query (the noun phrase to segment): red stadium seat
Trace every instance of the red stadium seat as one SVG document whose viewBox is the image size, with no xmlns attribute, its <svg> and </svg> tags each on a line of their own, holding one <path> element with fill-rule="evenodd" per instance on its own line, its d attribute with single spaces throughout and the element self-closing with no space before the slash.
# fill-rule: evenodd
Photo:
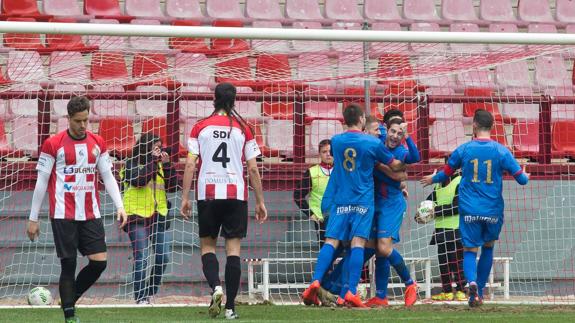
<svg viewBox="0 0 575 323">
<path fill-rule="evenodd" d="M 164 18 L 164 15 L 162 11 L 161 6 L 160 0 L 125 0 L 125 11 L 127 15 L 137 17 L 143 17 L 159 19 Z"/>
<path fill-rule="evenodd" d="M 516 122 L 513 127 L 513 153 L 515 157 L 524 158 L 536 158 L 539 153 L 539 126 L 538 122 L 525 122 Z"/>
<path fill-rule="evenodd" d="M 505 88 L 510 87 L 527 87 L 531 86 L 529 71 L 529 67 L 526 60 L 521 60 L 513 62 L 499 65 L 496 68 L 496 80 L 497 84 Z"/>
<path fill-rule="evenodd" d="M 57 120 L 62 119 L 66 120 L 67 112 L 67 104 L 70 99 L 64 99 L 56 97 L 55 99 L 51 101 L 51 106 L 52 110 L 51 117 L 53 120 Z M 60 93 L 65 94 L 72 93 L 80 95 L 85 93 L 87 91 L 83 85 L 73 84 L 55 84 L 53 89 L 55 93 Z M 94 114 L 93 107 L 91 113 Z"/>
<path fill-rule="evenodd" d="M 135 115 L 135 110 L 133 105 L 129 105 L 127 100 L 117 99 L 95 99 L 92 104 L 94 113 L 96 118 L 113 118 L 117 117 L 121 118 L 132 119 Z M 116 94 L 113 92 L 124 92 L 124 88 L 121 86 L 94 86 L 93 89 L 96 92 L 103 92 L 107 93 Z"/>
<path fill-rule="evenodd" d="M 296 98 L 296 94 L 293 88 L 283 85 L 285 86 L 273 86 L 262 89 L 264 100 L 262 104 L 262 112 L 263 116 L 270 117 L 275 119 L 288 120 L 293 120 L 294 102 Z M 288 100 L 283 100 L 275 99 L 276 95 L 284 95 L 288 96 Z M 289 97 L 294 97 L 290 101 Z"/>
<path fill-rule="evenodd" d="M 46 44 L 47 48 L 54 50 L 63 51 L 75 51 L 84 52 L 97 50 L 99 48 L 97 46 L 93 46 L 87 47 L 84 43 L 81 35 L 54 34 L 46 34 Z M 76 23 L 77 21 L 72 18 L 52 18 L 49 22 L 64 23 Z"/>
<path fill-rule="evenodd" d="M 545 87 L 571 87 L 572 85 L 571 75 L 569 75 L 563 57 L 559 56 L 548 55 L 546 56 L 538 56 L 535 60 L 535 76 L 536 84 Z"/>
<path fill-rule="evenodd" d="M 430 157 L 435 158 L 446 157 L 460 145 L 466 142 L 466 139 L 463 124 L 460 120 L 436 120 L 430 127 Z"/>
<path fill-rule="evenodd" d="M 564 120 L 575 120 L 575 104 L 551 104 L 551 117 L 553 121 Z M 570 88 L 548 88 L 544 89 L 544 94 L 554 97 L 557 96 L 574 96 L 573 88 L 569 87 Z"/>
<path fill-rule="evenodd" d="M 493 103 L 463 103 L 463 111 L 464 116 L 469 117 L 473 117 L 476 109 L 484 109 L 492 113 L 496 120 L 501 120 L 502 118 L 498 105 L 499 104 Z M 481 88 L 470 88 L 464 90 L 464 95 L 467 96 L 488 96 L 488 97 L 493 95 L 493 91 L 491 89 Z"/>
<path fill-rule="evenodd" d="M 414 90 L 415 83 L 410 82 L 406 82 L 402 84 L 393 85 L 385 89 L 384 94 L 384 112 L 386 112 L 390 109 L 397 109 L 403 112 L 405 120 L 413 120 L 417 119 L 417 104 L 415 101 L 411 102 L 402 101 L 399 99 L 394 99 L 393 96 L 411 96 L 415 97 L 415 88 Z"/>
<path fill-rule="evenodd" d="M 213 76 L 206 70 L 200 69 L 206 66 L 210 66 L 210 62 L 204 54 L 184 53 L 177 53 L 175 56 L 175 67 L 174 76 L 176 81 L 190 85 L 204 85 L 209 86 L 214 85 L 215 82 Z"/>
<path fill-rule="evenodd" d="M 442 0 L 442 16 L 444 19 L 455 20 L 472 21 L 478 19 L 474 8 L 472 0 Z"/>
<path fill-rule="evenodd" d="M 20 154 L 25 154 L 34 157 L 38 157 L 38 127 L 37 118 L 30 118 L 20 117 L 14 119 L 11 124 L 12 134 L 12 141 L 14 144 L 14 149 Z"/>
<path fill-rule="evenodd" d="M 245 9 L 246 7 L 246 16 L 253 19 L 272 20 L 279 20 L 284 19 L 280 5 L 278 0 L 246 0 Z"/>
<path fill-rule="evenodd" d="M 518 18 L 524 21 L 535 22 L 553 22 L 554 20 L 551 14 L 550 6 L 548 1 L 532 0 L 520 0 L 518 4 Z"/>
<path fill-rule="evenodd" d="M 169 50 L 169 48 L 165 38 L 161 37 L 131 36 L 129 40 L 131 47 L 136 50 L 143 51 L 165 52 Z M 159 25 L 161 24 L 159 20 L 145 19 L 134 19 L 129 23 L 133 24 L 146 25 Z"/>
<path fill-rule="evenodd" d="M 575 121 L 558 121 L 553 124 L 552 133 L 552 143 L 553 155 L 559 157 L 566 157 L 575 158 Z"/>
<path fill-rule="evenodd" d="M 387 53 L 393 53 L 404 54 L 409 52 L 409 43 L 378 42 L 370 42 L 370 57 L 378 57 Z M 371 30 L 399 31 L 403 30 L 399 23 L 387 22 L 376 22 L 372 24 Z"/>
<path fill-rule="evenodd" d="M 532 104 L 526 103 L 504 103 L 502 106 L 502 113 L 504 120 L 508 120 L 512 121 L 517 120 L 539 120 L 539 103 Z M 506 88 L 503 93 L 503 95 L 512 97 L 521 96 L 534 96 L 534 94 L 530 88 Z"/>
<path fill-rule="evenodd" d="M 528 25 L 528 32 L 531 33 L 557 33 L 557 28 L 554 24 L 546 23 L 532 23 Z M 536 46 L 538 45 L 533 45 Z"/>
<path fill-rule="evenodd" d="M 250 67 L 250 63 L 248 57 L 245 56 L 226 60 L 216 63 L 216 83 L 228 82 L 233 84 L 237 86 L 251 86 L 255 84 L 254 78 Z"/>
<path fill-rule="evenodd" d="M 397 9 L 397 1 L 393 0 L 364 0 L 364 15 L 367 19 L 376 20 L 382 20 L 386 21 L 393 20 L 400 20 L 401 18 Z"/>
<path fill-rule="evenodd" d="M 310 87 L 333 88 L 337 87 L 337 81 L 334 77 L 334 69 L 330 61 L 330 58 L 326 55 L 320 54 L 306 53 L 298 56 L 297 61 L 296 77 L 300 82 L 304 82 Z"/>
<path fill-rule="evenodd" d="M 180 85 L 171 78 L 172 77 L 166 75 L 166 71 L 168 67 L 167 59 L 166 55 L 159 53 L 135 53 L 132 65 L 132 78 L 137 81 L 135 83 L 126 85 L 126 89 L 134 89 L 138 86 L 143 85 L 160 85 L 172 89 Z"/>
<path fill-rule="evenodd" d="M 293 139 L 293 122 L 289 120 L 285 120 L 267 119 L 266 122 L 266 144 L 273 150 L 279 151 L 281 156 L 292 157 L 294 144 Z"/>
<path fill-rule="evenodd" d="M 294 40 L 293 43 L 294 50 L 297 52 L 308 53 L 311 49 L 314 52 L 323 52 L 327 53 L 330 49 L 328 42 L 313 41 L 299 40 Z M 295 21 L 292 26 L 295 29 L 322 29 L 322 26 L 320 22 L 308 21 Z"/>
<path fill-rule="evenodd" d="M 175 18 L 184 19 L 204 19 L 199 1 L 197 0 L 166 0 L 166 12 L 167 16 Z"/>
<path fill-rule="evenodd" d="M 42 42 L 40 34 L 9 33 L 5 33 L 3 37 L 4 39 L 4 46 L 12 48 L 22 50 L 35 50 L 41 52 L 45 50 L 45 46 Z M 11 17 L 6 20 L 11 21 L 34 22 L 37 21 L 33 18 Z"/>
<path fill-rule="evenodd" d="M 519 31 L 517 25 L 509 23 L 493 23 L 489 25 L 489 32 L 500 32 L 515 33 Z M 508 51 L 512 48 L 518 50 L 516 51 L 521 51 L 525 49 L 525 45 L 521 45 L 517 44 L 513 45 L 505 44 L 489 44 L 488 47 L 490 50 L 495 51 L 500 50 L 504 48 Z"/>
<path fill-rule="evenodd" d="M 9 80 L 13 81 L 24 82 L 22 83 L 46 81 L 46 76 L 43 68 L 42 59 L 37 51 L 10 51 L 8 55 L 7 72 L 7 76 Z"/>
<path fill-rule="evenodd" d="M 38 100 L 35 98 L 28 98 L 24 97 L 22 98 L 12 98 L 8 100 L 10 109 L 12 114 L 16 116 L 34 117 L 38 117 Z M 40 85 L 34 83 L 24 84 L 16 84 L 12 85 L 11 90 L 15 91 L 30 92 L 36 92 L 41 90 Z"/>
<path fill-rule="evenodd" d="M 84 15 L 78 1 L 76 0 L 42 0 L 43 10 L 46 14 L 55 16 L 64 17 L 68 17 L 78 19 L 82 18 L 87 19 L 90 17 Z"/>
<path fill-rule="evenodd" d="M 84 0 L 84 11 L 86 14 L 96 16 L 97 18 L 116 19 L 122 22 L 126 22 L 130 21 L 133 17 L 125 15 L 121 12 L 120 6 L 118 0 Z"/>
<path fill-rule="evenodd" d="M 365 87 L 348 87 L 344 89 L 344 95 L 364 95 L 365 91 Z M 374 102 L 370 104 L 370 114 L 375 116 L 379 120 L 383 120 L 383 111 L 380 111 L 378 104 Z M 342 109 L 345 109 L 349 104 L 354 103 L 359 105 L 365 108 L 365 104 L 366 104 L 364 99 L 357 100 L 352 100 L 350 101 L 346 100 L 342 102 Z M 370 97 L 374 97 L 376 93 L 375 88 L 370 88 Z"/>
<path fill-rule="evenodd" d="M 88 42 L 89 46 L 97 46 L 100 50 L 113 51 L 117 51 L 122 50 L 126 48 L 125 37 L 117 36 L 93 35 L 88 35 Z M 119 24 L 118 20 L 114 19 L 90 19 L 89 23 L 100 24 Z"/>
<path fill-rule="evenodd" d="M 481 0 L 480 3 L 480 19 L 491 21 L 512 22 L 516 20 L 515 16 L 513 12 L 512 4 L 510 0 Z"/>
<path fill-rule="evenodd" d="M 134 135 L 133 125 L 131 121 L 127 119 L 117 118 L 111 119 L 105 118 L 100 121 L 99 128 L 99 135 L 103 138 L 106 145 L 112 156 L 123 159 L 129 155 L 135 142 Z"/>
<path fill-rule="evenodd" d="M 164 147 L 167 146 L 167 134 L 166 117 L 156 117 L 154 118 L 149 118 L 142 121 L 142 133 L 152 132 L 153 133 L 160 137 L 161 140 Z"/>
<path fill-rule="evenodd" d="M 501 144 L 505 146 L 507 146 L 507 140 L 505 128 L 503 123 L 501 120 L 495 119 L 491 132 L 491 139 L 496 141 Z"/>
<path fill-rule="evenodd" d="M 292 51 L 289 44 L 289 41 L 285 40 L 274 40 L 256 39 L 252 39 L 251 42 L 251 47 L 258 49 L 265 49 L 266 52 L 271 53 L 287 53 Z M 252 23 L 252 27 L 257 28 L 283 28 L 281 21 L 267 20 L 260 21 L 255 21 Z"/>
<path fill-rule="evenodd" d="M 343 128 L 342 123 L 338 120 L 315 120 L 311 122 L 308 146 L 305 153 L 309 156 L 317 156 L 319 153 L 318 149 L 320 140 L 329 139 L 335 135 L 343 132 Z"/>
<path fill-rule="evenodd" d="M 431 21 L 439 19 L 436 11 L 435 4 L 435 0 L 404 0 L 403 5 L 403 10 L 405 18 L 415 20 Z"/>
<path fill-rule="evenodd" d="M 292 79 L 290 63 L 287 55 L 278 54 L 276 55 L 261 55 L 257 57 L 256 64 L 256 80 L 264 86 L 284 84 L 290 84 Z"/>
<path fill-rule="evenodd" d="M 332 49 L 338 52 L 353 53 L 363 53 L 363 44 L 359 42 L 354 42 L 336 41 L 332 43 Z M 332 24 L 332 30 L 362 30 L 362 25 L 357 22 L 336 22 Z"/>
<path fill-rule="evenodd" d="M 208 53 L 211 51 L 206 42 L 204 38 L 188 38 L 174 37 L 170 37 L 169 42 L 170 48 L 180 50 L 184 52 L 199 53 Z M 172 21 L 172 25 L 177 26 L 201 26 L 201 21 L 181 20 Z"/>
<path fill-rule="evenodd" d="M 111 52 L 97 52 L 92 54 L 91 67 L 91 78 L 93 81 L 108 80 L 127 79 L 128 77 L 127 67 L 123 53 Z"/>
<path fill-rule="evenodd" d="M 447 51 L 447 43 L 411 43 L 410 46 L 415 52 L 429 53 L 432 52 L 440 52 Z M 425 31 L 434 32 L 441 31 L 439 24 L 431 22 L 432 23 L 424 22 L 420 22 L 418 23 L 413 23 L 409 26 L 411 31 Z"/>
<path fill-rule="evenodd" d="M 321 13 L 319 5 L 317 1 L 301 0 L 286 0 L 285 7 L 286 17 L 290 19 L 297 20 L 320 20 L 325 19 Z"/>
<path fill-rule="evenodd" d="M 492 72 L 488 70 L 472 70 L 470 71 L 461 73 L 457 75 L 457 81 L 458 85 L 462 87 L 475 88 L 495 88 L 496 86 L 494 81 L 494 77 Z"/>
<path fill-rule="evenodd" d="M 199 100 L 188 100 L 182 99 L 179 104 L 180 112 L 180 117 L 188 119 L 199 119 L 207 117 L 214 111 L 213 102 L 207 100 L 203 101 Z M 208 93 L 213 92 L 206 86 L 184 86 L 179 89 L 182 94 L 187 93 Z"/>
<path fill-rule="evenodd" d="M 458 120 L 462 120 L 463 116 L 462 110 L 463 108 L 462 104 L 448 103 L 429 103 L 429 118 L 432 120 L 441 119 Z M 455 91 L 449 87 L 430 87 L 426 89 L 426 94 L 433 95 L 448 95 L 452 96 L 455 95 Z"/>
<path fill-rule="evenodd" d="M 235 53 L 249 50 L 249 45 L 247 41 L 243 39 L 211 39 L 211 46 L 212 52 L 223 54 L 228 53 Z M 242 21 L 227 20 L 225 21 L 214 21 L 211 26 L 218 27 L 234 27 L 239 28 L 243 27 Z"/>
<path fill-rule="evenodd" d="M 38 9 L 36 0 L 2 0 L 2 13 L 8 16 L 17 17 L 15 16 L 25 17 L 29 17 L 44 21 L 48 20 L 51 16 L 47 15 L 42 15 Z"/>
<path fill-rule="evenodd" d="M 208 16 L 217 19 L 244 19 L 244 16 L 238 0 L 206 0 L 206 11 Z"/>
<path fill-rule="evenodd" d="M 263 134 L 262 130 L 262 126 L 263 126 L 261 122 L 252 122 L 250 125 L 254 134 L 257 143 L 259 147 L 263 157 L 267 157 L 269 158 L 274 157 L 278 157 L 281 155 L 280 154 L 279 150 L 268 147 L 265 143 Z"/>
<path fill-rule="evenodd" d="M 340 20 L 344 21 L 349 20 L 356 20 L 360 21 L 364 19 L 360 14 L 358 10 L 358 4 L 356 0 L 325 0 L 325 12 L 328 19 Z"/>
<path fill-rule="evenodd" d="M 557 20 L 562 22 L 569 23 L 575 23 L 575 2 L 571 0 L 557 0 L 556 3 L 556 14 Z"/>
<path fill-rule="evenodd" d="M 451 50 L 458 53 L 475 53 L 485 51 L 485 44 L 461 44 L 451 43 L 450 46 Z M 480 32 L 478 25 L 470 23 L 454 23 L 450 25 L 450 32 Z"/>
<path fill-rule="evenodd" d="M 409 77 L 413 76 L 413 71 L 412 67 L 410 63 L 409 56 L 398 54 L 385 54 L 380 56 L 378 64 L 377 76 L 379 80 L 378 83 L 383 84 L 391 84 L 390 81 L 386 80 L 388 78 Z M 391 82 L 392 84 L 397 82 Z"/>
<path fill-rule="evenodd" d="M 257 119 L 261 118 L 260 105 L 254 101 L 241 101 L 237 100 L 236 103 L 235 110 L 245 119 Z M 249 87 L 237 87 L 237 94 L 244 93 L 253 93 L 253 90 Z M 212 109 L 213 111 L 213 105 L 211 105 Z"/>
<path fill-rule="evenodd" d="M 66 51 L 62 52 L 54 52 L 50 55 L 49 72 L 50 79 L 58 82 L 65 83 L 77 82 L 82 83 L 89 80 L 89 74 L 82 54 L 78 52 L 69 52 Z"/>
<path fill-rule="evenodd" d="M 321 97 L 324 97 L 328 95 L 332 95 L 336 93 L 335 89 L 323 88 L 309 88 L 303 93 L 306 97 L 305 106 L 306 123 L 310 123 L 310 120 L 317 119 L 341 119 L 342 117 L 341 112 L 338 108 L 338 102 L 334 101 L 321 101 L 317 100 Z"/>
<path fill-rule="evenodd" d="M 166 116 L 167 110 L 167 100 L 152 99 L 142 94 L 141 99 L 135 100 L 135 106 L 136 112 L 139 116 L 146 117 L 153 117 Z M 136 89 L 137 92 L 150 92 L 160 94 L 164 94 L 168 93 L 168 88 L 161 86 L 138 86 Z"/>
</svg>

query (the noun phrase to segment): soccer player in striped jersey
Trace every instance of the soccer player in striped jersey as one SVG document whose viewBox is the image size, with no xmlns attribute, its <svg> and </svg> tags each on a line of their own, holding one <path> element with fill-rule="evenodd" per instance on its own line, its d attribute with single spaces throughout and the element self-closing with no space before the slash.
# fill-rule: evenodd
<svg viewBox="0 0 575 323">
<path fill-rule="evenodd" d="M 255 192 L 256 206 L 255 215 L 260 224 L 267 219 L 267 212 L 264 202 L 263 190 L 255 157 L 260 156 L 260 150 L 250 128 L 234 108 L 237 89 L 230 83 L 221 83 L 215 87 L 214 111 L 211 116 L 199 121 L 192 129 L 188 142 L 189 153 L 187 158 L 183 182 L 181 214 L 185 219 L 189 219 L 192 207 L 189 195 L 197 163 L 199 168 L 196 193 L 197 197 L 198 220 L 203 272 L 213 292 L 209 312 L 210 316 L 215 317 L 220 314 L 223 292 L 219 276 L 219 264 L 215 254 L 217 238 L 220 234 L 226 241 L 226 250 L 227 258 L 225 270 L 226 293 L 227 297 L 225 315 L 227 319 L 239 318 L 235 311 L 235 300 L 239 287 L 241 275 L 240 253 L 241 239 L 246 237 L 248 217 L 248 187 L 244 179 L 244 160 L 246 161 L 250 182 Z"/>
<path fill-rule="evenodd" d="M 112 171 L 111 161 L 103 139 L 87 130 L 90 104 L 86 97 L 73 97 L 68 103 L 67 108 L 69 124 L 68 129 L 49 138 L 43 143 L 36 168 L 38 172 L 27 229 L 27 235 L 32 241 L 39 236 L 38 217 L 45 193 L 49 194 L 49 213 L 57 255 L 61 263 L 61 272 L 59 282 L 59 292 L 66 322 L 77 322 L 75 315 L 75 304 L 82 294 L 92 286 L 106 268 L 107 260 L 105 237 L 100 211 L 97 173 L 100 173 L 106 189 L 117 209 L 117 220 L 121 221 L 120 228 L 126 224 L 127 218 L 118 186 Z M 88 263 L 75 278 L 77 254 L 77 250 L 89 259 Z"/>
<path fill-rule="evenodd" d="M 482 109 L 475 110 L 473 121 L 473 129 L 474 139 L 458 147 L 451 155 L 443 170 L 434 175 L 425 176 L 419 181 L 425 186 L 446 181 L 460 167 L 462 171 L 462 177 L 459 187 L 460 230 L 464 249 L 464 257 L 463 262 L 464 272 L 469 284 L 469 307 L 481 306 L 483 298 L 483 291 L 491 270 L 493 259 L 493 248 L 502 228 L 504 215 L 504 200 L 502 194 L 503 173 L 507 172 L 521 185 L 527 185 L 530 175 L 523 170 L 514 158 L 509 149 L 495 141 L 491 140 L 490 135 L 494 120 L 491 113 Z M 478 263 L 476 259 L 478 251 L 481 246 L 481 253 Z"/>
<path fill-rule="evenodd" d="M 373 217 L 373 171 L 375 163 L 379 161 L 390 166 L 394 170 L 398 170 L 403 167 L 400 161 L 395 160 L 382 143 L 377 139 L 362 132 L 365 122 L 365 118 L 363 110 L 359 105 L 351 104 L 344 109 L 343 114 L 348 131 L 332 137 L 332 155 L 334 159 L 334 167 L 326 190 L 332 205 L 326 232 L 326 241 L 319 254 L 312 282 L 302 295 L 304 302 L 310 304 L 315 303 L 322 278 L 332 263 L 334 254 L 341 241 L 351 240 L 351 248 L 348 266 L 348 277 L 343 277 L 344 281 L 349 284 L 349 290 L 344 297 L 346 301 L 357 307 L 365 307 L 358 296 L 356 289 L 360 278 L 364 257 L 364 246 L 370 234 Z"/>
</svg>

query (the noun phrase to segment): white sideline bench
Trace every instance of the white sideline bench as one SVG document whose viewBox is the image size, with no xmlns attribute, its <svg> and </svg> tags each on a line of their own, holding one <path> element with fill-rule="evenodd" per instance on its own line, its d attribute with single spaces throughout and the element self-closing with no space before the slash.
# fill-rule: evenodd
<svg viewBox="0 0 575 323">
<path fill-rule="evenodd" d="M 315 263 L 317 258 L 263 258 L 259 259 L 243 259 L 248 265 L 248 294 L 250 299 L 255 299 L 255 293 L 261 293 L 264 301 L 269 301 L 270 289 L 305 289 L 310 284 L 306 283 L 270 283 L 270 276 L 269 267 L 270 263 L 284 264 L 297 263 Z M 431 288 L 441 286 L 441 284 L 431 282 L 432 275 L 431 264 L 432 258 L 405 257 L 404 260 L 408 266 L 412 277 L 415 277 L 415 269 L 417 264 L 424 264 L 424 277 L 423 282 L 418 282 L 420 288 L 425 291 L 425 298 L 431 298 Z M 493 288 L 501 288 L 504 292 L 504 299 L 509 299 L 510 263 L 513 259 L 512 257 L 494 257 L 493 264 L 502 263 L 504 270 L 504 278 L 502 283 L 495 283 L 492 269 L 487 286 L 490 290 Z M 375 296 L 375 280 L 373 276 L 375 272 L 375 258 L 372 258 L 368 265 L 372 296 Z M 255 266 L 262 266 L 262 284 L 256 284 L 255 282 Z M 404 287 L 404 283 L 391 283 L 387 286 L 390 288 Z M 492 300 L 495 293 L 490 293 Z"/>
</svg>

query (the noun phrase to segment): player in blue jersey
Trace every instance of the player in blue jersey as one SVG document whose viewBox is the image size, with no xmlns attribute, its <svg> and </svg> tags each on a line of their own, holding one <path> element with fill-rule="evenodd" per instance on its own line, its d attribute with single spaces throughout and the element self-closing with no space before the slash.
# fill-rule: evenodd
<svg viewBox="0 0 575 323">
<path fill-rule="evenodd" d="M 399 170 L 403 168 L 402 162 L 396 160 L 379 140 L 362 132 L 365 122 L 365 116 L 362 108 L 354 103 L 344 109 L 343 116 L 348 129 L 345 133 L 337 135 L 332 138 L 332 155 L 334 159 L 334 166 L 327 189 L 332 205 L 326 232 L 326 241 L 319 254 L 312 282 L 302 295 L 304 303 L 315 303 L 322 278 L 332 263 L 334 253 L 341 241 L 351 240 L 351 248 L 348 265 L 348 277 L 343 277 L 343 281 L 349 285 L 349 290 L 345 296 L 345 300 L 356 307 L 365 307 L 357 295 L 357 285 L 360 279 L 364 256 L 364 246 L 370 234 L 374 211 L 373 204 L 373 169 L 377 161 L 386 164 L 393 170 Z"/>
<path fill-rule="evenodd" d="M 366 305 L 372 307 L 387 306 L 387 289 L 390 272 L 390 264 L 394 268 L 406 286 L 405 297 L 405 306 L 411 306 L 417 301 L 417 286 L 411 277 L 403 258 L 397 250 L 393 248 L 393 244 L 400 241 L 399 232 L 407 207 L 406 201 L 400 181 L 391 178 L 385 173 L 378 170 L 374 173 L 375 177 L 375 199 L 374 236 L 377 240 L 377 251 L 375 275 L 376 283 L 376 296 L 367 301 Z M 406 164 L 417 163 L 420 159 L 420 154 L 415 144 L 407 131 L 407 125 L 401 118 L 389 117 L 386 123 L 386 129 L 385 144 L 395 158 Z M 402 143 L 405 138 L 407 149 Z"/>
<path fill-rule="evenodd" d="M 475 112 L 473 120 L 473 129 L 474 139 L 458 147 L 452 154 L 443 170 L 434 175 L 425 176 L 420 182 L 425 186 L 443 182 L 451 176 L 456 169 L 462 168 L 462 177 L 459 188 L 460 229 L 464 248 L 464 257 L 463 261 L 464 273 L 469 283 L 469 307 L 481 306 L 483 298 L 483 291 L 491 270 L 493 259 L 493 250 L 495 242 L 498 238 L 503 224 L 504 200 L 502 194 L 502 184 L 504 171 L 512 175 L 520 185 L 526 185 L 530 175 L 523 170 L 506 147 L 490 139 L 490 134 L 493 123 L 493 116 L 486 110 L 480 109 Z M 479 247 L 483 248 L 478 263 L 476 260 Z"/>
</svg>

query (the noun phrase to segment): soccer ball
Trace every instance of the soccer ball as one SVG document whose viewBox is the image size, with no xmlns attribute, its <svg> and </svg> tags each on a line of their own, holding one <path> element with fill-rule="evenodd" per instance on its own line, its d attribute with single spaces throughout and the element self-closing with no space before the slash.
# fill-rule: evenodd
<svg viewBox="0 0 575 323">
<path fill-rule="evenodd" d="M 426 200 L 421 202 L 417 210 L 417 212 L 415 220 L 419 223 L 427 223 L 433 220 L 434 218 L 434 209 L 435 205 L 434 201 Z"/>
<path fill-rule="evenodd" d="M 50 292 L 47 288 L 43 287 L 36 287 L 31 290 L 30 291 L 27 298 L 28 302 L 28 304 L 34 306 L 38 306 L 51 305 L 53 301 L 52 296 Z"/>
</svg>

